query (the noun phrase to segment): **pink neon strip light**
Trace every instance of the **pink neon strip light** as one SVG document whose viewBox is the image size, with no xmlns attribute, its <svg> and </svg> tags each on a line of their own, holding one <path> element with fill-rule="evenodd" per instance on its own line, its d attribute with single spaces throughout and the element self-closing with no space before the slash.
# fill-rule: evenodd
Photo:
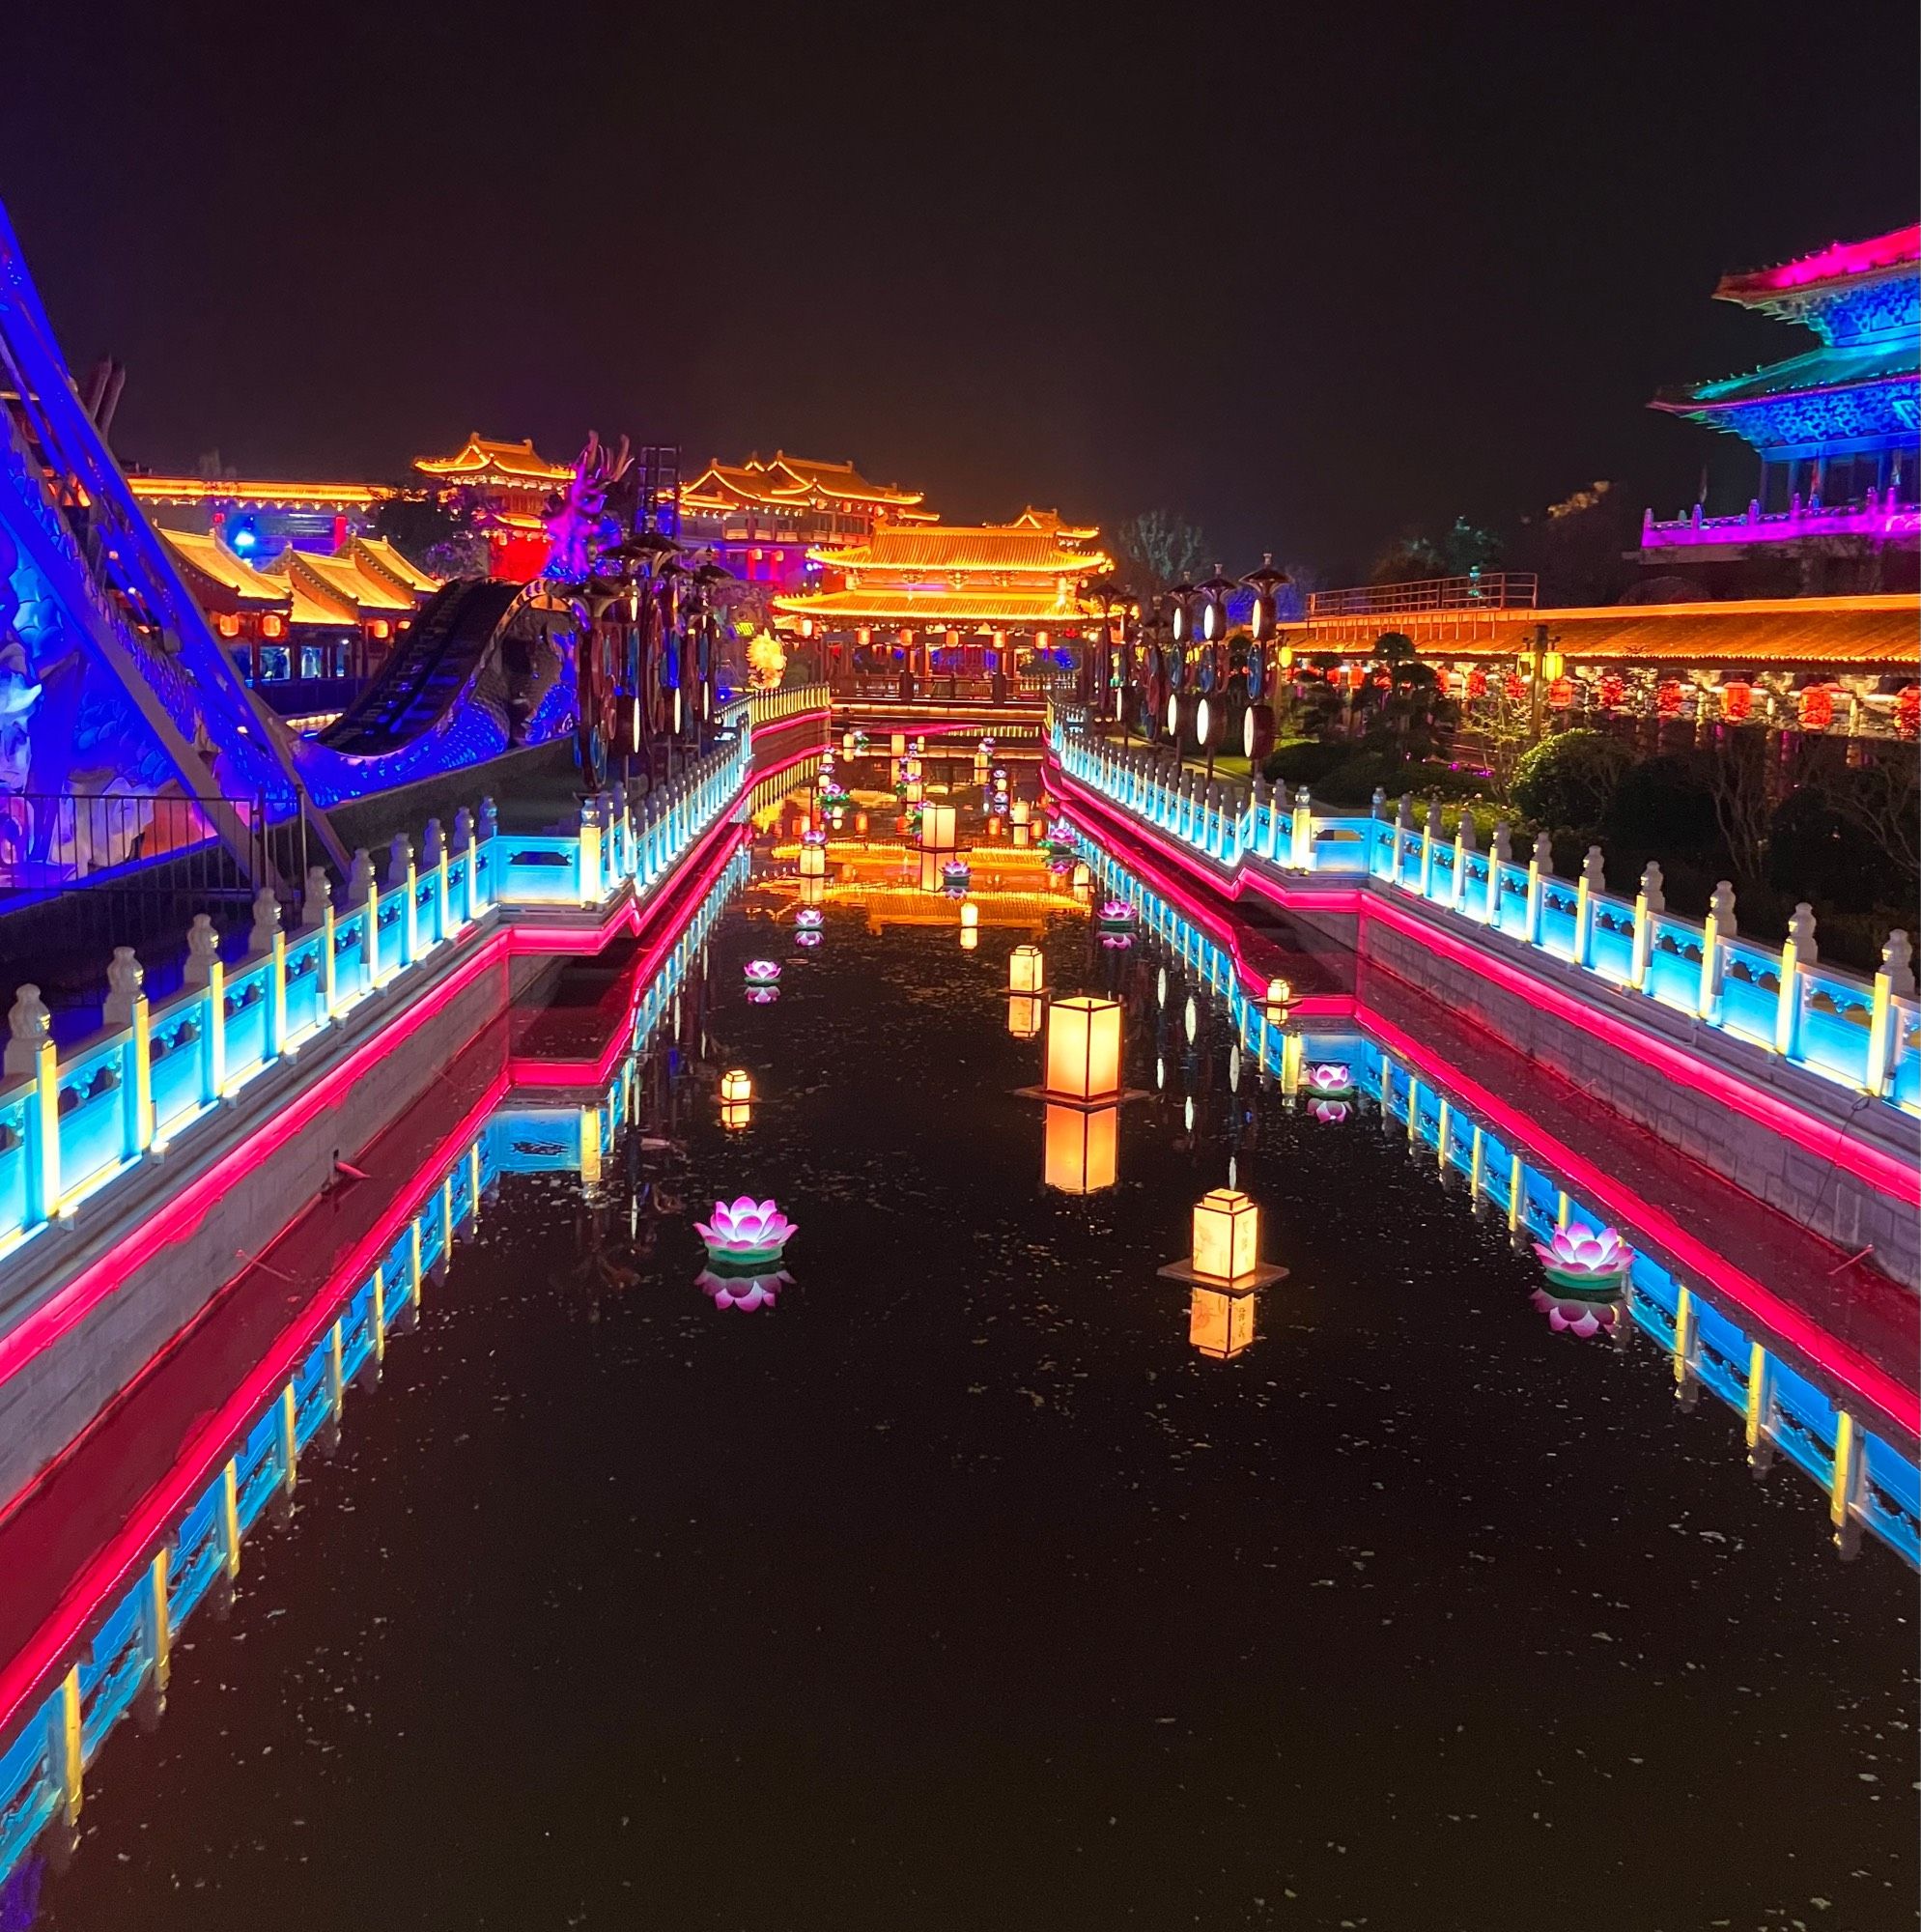
<svg viewBox="0 0 1921 1932">
<path fill-rule="evenodd" d="M 1668 1079 L 1712 1097 L 1895 1199 L 1921 1206 L 1921 1171 L 1879 1149 L 1848 1138 L 1839 1128 L 1809 1119 L 1790 1103 L 1723 1069 L 1707 1065 L 1622 1018 L 1568 993 L 1542 977 L 1528 974 L 1397 904 L 1392 897 L 1360 889 L 1331 895 L 1285 886 L 1249 867 L 1238 867 L 1229 883 L 1203 870 L 1201 860 L 1121 815 L 1056 765 L 1056 774 L 1126 839 L 1144 838 L 1191 874 L 1198 873 L 1230 897 L 1239 898 L 1249 887 L 1282 908 L 1354 911 L 1364 919 L 1376 919 L 1544 1009 L 1600 1037 Z"/>
<path fill-rule="evenodd" d="M 1911 1437 L 1921 1434 L 1921 1396 L 1719 1255 L 1664 1211 L 1650 1205 L 1631 1189 L 1536 1125 L 1517 1110 L 1453 1067 L 1392 1022 L 1363 1007 L 1358 1023 L 1396 1059 L 1423 1071 L 1435 1086 L 1459 1096 L 1469 1109 L 1514 1146 L 1530 1149 L 1588 1196 L 1665 1247 L 1708 1284 L 1801 1350 L 1846 1390 L 1892 1420 Z"/>
</svg>

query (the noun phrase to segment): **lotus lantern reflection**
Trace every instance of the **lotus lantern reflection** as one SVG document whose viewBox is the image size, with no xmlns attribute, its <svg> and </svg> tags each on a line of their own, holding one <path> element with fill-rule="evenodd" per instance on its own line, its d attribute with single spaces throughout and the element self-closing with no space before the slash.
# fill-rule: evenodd
<svg viewBox="0 0 1921 1932">
<path fill-rule="evenodd" d="M 803 907 L 796 912 L 795 923 L 797 927 L 803 929 L 816 928 L 824 924 L 824 913 L 817 907 Z"/>
<path fill-rule="evenodd" d="M 1616 1331 L 1621 1321 L 1618 1285 L 1609 1298 L 1588 1298 L 1581 1294 L 1554 1293 L 1546 1289 L 1537 1289 L 1530 1297 L 1533 1305 L 1547 1317 L 1551 1328 L 1558 1333 L 1570 1333 L 1582 1340 Z"/>
<path fill-rule="evenodd" d="M 1555 1286 L 1575 1291 L 1618 1288 L 1632 1264 L 1632 1250 L 1612 1227 L 1591 1230 L 1577 1225 L 1555 1229 L 1549 1243 L 1536 1242 L 1535 1252 L 1549 1279 Z"/>
<path fill-rule="evenodd" d="M 710 1267 L 699 1275 L 696 1285 L 713 1300 L 717 1308 L 749 1312 L 776 1305 L 780 1289 L 791 1285 L 792 1277 L 784 1270 L 738 1274 L 718 1273 Z"/>
<path fill-rule="evenodd" d="M 716 1200 L 710 1223 L 694 1223 L 695 1230 L 708 1249 L 710 1262 L 737 1267 L 776 1261 L 797 1229 L 772 1198 L 757 1203 L 750 1195 L 742 1195 L 730 1204 Z"/>
<path fill-rule="evenodd" d="M 1328 1124 L 1339 1124 L 1349 1117 L 1349 1107 L 1344 1099 L 1319 1098 L 1311 1102 L 1308 1111 L 1314 1119 Z"/>
</svg>

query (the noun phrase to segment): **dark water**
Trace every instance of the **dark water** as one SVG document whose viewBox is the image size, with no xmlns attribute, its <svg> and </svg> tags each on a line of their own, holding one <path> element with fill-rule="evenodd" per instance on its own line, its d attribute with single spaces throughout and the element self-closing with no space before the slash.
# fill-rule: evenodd
<svg viewBox="0 0 1921 1932">
<path fill-rule="evenodd" d="M 617 1149 L 594 1214 L 571 1177 L 517 1177 L 349 1424 L 337 1462 L 303 1474 L 293 1529 L 252 1538 L 232 1620 L 186 1633 L 158 1732 L 118 1735 L 90 1774 L 79 1855 L 42 1899 L 53 1926 L 1300 1927 L 1893 1927 L 1913 1921 L 1915 1580 L 1885 1548 L 1836 1562 L 1819 1492 L 1791 1472 L 1755 1484 L 1726 1411 L 1681 1408 L 1655 1354 L 1556 1337 L 1528 1302 L 1539 1274 L 1364 1113 L 1332 1127 L 1226 1080 L 1227 1037 L 1202 999 L 1201 1040 L 1161 1095 L 1123 1110 L 1117 1186 L 1080 1200 L 1043 1189 L 1037 1046 L 1007 1035 L 1004 931 L 963 955 L 950 928 L 874 931 L 837 908 L 815 956 L 738 906 L 721 923 L 673 1065 L 658 1047 L 651 1076 L 685 1122 L 685 1151 Z M 1193 1200 L 1226 1180 L 1230 1151 L 1288 1278 L 1260 1295 L 1255 1345 L 1227 1362 L 1189 1346 L 1187 1292 L 1155 1272 L 1184 1255 Z M 775 1306 L 724 1310 L 703 1293 L 692 1214 L 742 1191 L 775 1195 L 799 1225 Z M 1074 915 L 1048 934 L 1056 985 L 1131 987 L 1133 1078 L 1151 1087 L 1151 950 L 1101 954 Z M 755 1074 L 753 1125 L 721 1133 L 711 1077 L 731 1065 Z M 777 1004 L 744 1001 L 741 963 L 763 952 L 789 960 Z"/>
</svg>

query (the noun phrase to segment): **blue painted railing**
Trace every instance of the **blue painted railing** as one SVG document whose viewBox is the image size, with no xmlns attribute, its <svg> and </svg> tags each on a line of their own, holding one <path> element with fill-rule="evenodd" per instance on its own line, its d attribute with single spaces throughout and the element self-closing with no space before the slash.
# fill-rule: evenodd
<svg viewBox="0 0 1921 1932">
<path fill-rule="evenodd" d="M 1438 1167 L 1467 1177 L 1470 1194 L 1502 1210 L 1518 1244 L 1547 1238 L 1561 1226 L 1602 1227 L 1606 1218 L 1481 1122 L 1454 1095 L 1396 1065 L 1377 1043 L 1355 1030 L 1288 1022 L 1244 989 L 1233 957 L 1196 923 L 1129 871 L 1096 840 L 1075 835 L 1101 893 L 1136 906 L 1142 929 L 1161 940 L 1175 967 L 1221 1003 L 1252 1071 L 1273 1076 L 1285 1095 L 1313 1097 L 1314 1065 L 1345 1065 L 1355 1087 L 1398 1120 L 1415 1120 L 1409 1138 L 1437 1151 Z M 1776 1447 L 1821 1486 L 1829 1498 L 1831 1520 L 1843 1541 L 1865 1529 L 1921 1569 L 1921 1468 L 1744 1331 L 1700 1289 L 1687 1285 L 1653 1257 L 1637 1251 L 1624 1300 L 1632 1320 L 1670 1354 L 1682 1386 L 1693 1377 L 1744 1417 L 1749 1455 L 1764 1463 Z M 1157 981 L 1163 1007 L 1174 991 L 1164 966 Z M 1165 1084 L 1167 1068 L 1157 1063 L 1156 1083 Z"/>
<path fill-rule="evenodd" d="M 636 803 L 618 788 L 584 801 L 579 830 L 570 836 L 518 836 L 496 832 L 489 804 L 457 851 L 430 840 L 437 857 L 418 865 L 403 847 L 395 851 L 397 881 L 381 889 L 369 875 L 355 901 L 292 935 L 274 931 L 257 954 L 232 967 L 212 957 L 198 966 L 199 981 L 155 1004 L 135 992 L 125 1019 L 60 1056 L 48 1037 L 30 1048 L 32 1065 L 0 1081 L 0 1270 L 21 1242 L 212 1114 L 247 1082 L 347 1016 L 371 991 L 389 987 L 445 946 L 466 940 L 494 914 L 560 907 L 604 910 L 624 891 L 645 898 L 709 828 L 752 790 L 751 721 L 757 709 L 777 721 L 826 711 L 825 687 L 807 686 L 760 694 L 729 710 L 723 743 Z"/>
<path fill-rule="evenodd" d="M 1620 990 L 1638 993 L 1841 1086 L 1913 1115 L 1921 1115 L 1921 1014 L 1904 935 L 1892 935 L 1883 969 L 1871 980 L 1817 961 L 1810 940 L 1772 947 L 1742 939 L 1732 929 L 1732 909 L 1696 922 L 1664 910 L 1655 867 L 1631 900 L 1604 890 L 1596 858 L 1580 881 L 1555 878 L 1544 838 L 1526 864 L 1473 849 L 1471 819 L 1452 838 L 1443 837 L 1437 809 L 1419 829 L 1404 799 L 1396 818 L 1318 811 L 1304 788 L 1290 802 L 1284 787 L 1208 782 L 1193 771 L 1088 735 L 1076 719 L 1057 710 L 1049 730 L 1055 758 L 1068 776 L 1227 872 L 1251 863 L 1409 896 L 1459 921 L 1464 936 L 1488 927 Z"/>
</svg>

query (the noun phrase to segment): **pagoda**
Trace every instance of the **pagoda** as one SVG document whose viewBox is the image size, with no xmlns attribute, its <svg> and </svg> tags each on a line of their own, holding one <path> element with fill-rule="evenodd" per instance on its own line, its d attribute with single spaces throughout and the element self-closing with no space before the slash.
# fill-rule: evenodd
<svg viewBox="0 0 1921 1932">
<path fill-rule="evenodd" d="M 1805 552 L 1810 539 L 1850 539 L 1875 580 L 1833 588 L 1892 589 L 1910 585 L 1921 542 L 1921 227 L 1910 226 L 1861 242 L 1840 242 L 1773 269 L 1723 276 L 1714 296 L 1813 331 L 1818 345 L 1749 374 L 1713 381 L 1655 401 L 1653 407 L 1744 440 L 1760 459 L 1756 486 L 1744 511 L 1710 517 L 1704 502 L 1681 520 L 1643 523 L 1643 559 L 1670 569 L 1735 562 L 1794 564 L 1794 546 Z"/>
<path fill-rule="evenodd" d="M 728 464 L 715 458 L 699 475 L 682 487 L 679 501 L 682 538 L 714 553 L 715 559 L 744 583 L 766 585 L 770 592 L 800 591 L 818 574 L 810 565 L 809 552 L 819 546 L 843 546 L 866 541 L 886 522 L 933 522 L 922 492 L 869 481 L 851 463 L 801 458 L 778 451 L 770 460 L 752 454 L 742 464 Z"/>
<path fill-rule="evenodd" d="M 573 466 L 549 462 L 535 450 L 530 438 L 517 443 L 483 439 L 475 431 L 461 449 L 449 457 L 416 458 L 413 467 L 440 492 L 461 497 L 474 507 L 475 520 L 488 538 L 491 576 L 506 581 L 526 582 L 540 575 L 547 565 L 551 538 L 543 516 L 551 497 L 563 491 L 574 476 Z"/>
<path fill-rule="evenodd" d="M 1028 508 L 1006 525 L 958 526 L 934 523 L 883 525 L 862 544 L 819 547 L 808 552 L 824 580 L 821 589 L 774 597 L 774 610 L 804 635 L 827 639 L 831 673 L 844 684 L 856 670 L 905 671 L 919 679 L 1005 675 L 1015 669 L 1010 654 L 1023 643 L 1044 651 L 1053 641 L 1098 622 L 1097 612 L 1083 600 L 1082 584 L 1111 569 L 1111 559 L 1097 548 L 1098 527 L 1067 524 L 1056 511 Z"/>
</svg>

